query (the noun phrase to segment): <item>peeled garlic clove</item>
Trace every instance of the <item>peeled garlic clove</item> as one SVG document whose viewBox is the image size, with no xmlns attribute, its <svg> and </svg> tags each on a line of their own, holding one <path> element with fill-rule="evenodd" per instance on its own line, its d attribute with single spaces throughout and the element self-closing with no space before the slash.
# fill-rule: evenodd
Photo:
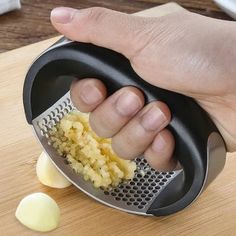
<svg viewBox="0 0 236 236">
<path fill-rule="evenodd" d="M 42 152 L 38 159 L 36 167 L 36 171 L 37 175 L 38 178 L 41 183 L 50 187 L 57 188 L 64 188 L 70 186 L 71 184 L 59 171 L 54 165 L 48 156 L 43 152 Z"/>
<path fill-rule="evenodd" d="M 54 229 L 58 226 L 60 218 L 60 210 L 57 204 L 52 198 L 47 195 L 43 193 L 34 193 L 29 195 L 22 199 L 18 206 L 16 210 L 15 216 L 22 224 L 31 229 L 37 231 L 45 232 L 50 231 Z"/>
</svg>

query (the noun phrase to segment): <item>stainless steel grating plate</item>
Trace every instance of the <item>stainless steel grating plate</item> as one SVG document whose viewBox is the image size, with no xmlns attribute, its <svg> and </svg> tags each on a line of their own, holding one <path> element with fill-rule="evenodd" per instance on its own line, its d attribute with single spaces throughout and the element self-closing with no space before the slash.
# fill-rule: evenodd
<svg viewBox="0 0 236 236">
<path fill-rule="evenodd" d="M 98 188 L 99 189 L 94 188 L 91 182 L 84 180 L 82 176 L 75 173 L 68 163 L 65 157 L 59 155 L 56 149 L 53 148 L 50 140 L 50 136 L 49 132 L 66 114 L 75 109 L 71 101 L 69 91 L 58 101 L 46 111 L 33 120 L 33 126 L 37 136 L 43 147 L 57 167 L 71 182 L 81 190 L 90 196 L 103 203 L 110 206 L 127 212 L 145 215 L 148 209 L 152 203 L 160 193 L 181 171 L 181 170 L 170 172 L 159 172 L 150 167 L 144 158 L 140 157 L 135 159 L 137 166 L 133 180 L 124 182 L 117 187 L 108 189 Z"/>
</svg>

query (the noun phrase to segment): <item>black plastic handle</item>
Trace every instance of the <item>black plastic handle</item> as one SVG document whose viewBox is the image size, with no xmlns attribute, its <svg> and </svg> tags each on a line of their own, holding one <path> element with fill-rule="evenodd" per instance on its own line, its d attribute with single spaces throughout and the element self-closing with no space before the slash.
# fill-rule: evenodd
<svg viewBox="0 0 236 236">
<path fill-rule="evenodd" d="M 40 56 L 32 65 L 27 74 L 24 86 L 24 106 L 27 119 L 29 123 L 40 114 L 52 105 L 68 91 L 71 83 L 75 78 L 80 79 L 90 77 L 100 79 L 106 86 L 110 95 L 120 88 L 128 85 L 135 86 L 141 89 L 145 93 L 147 103 L 154 100 L 160 100 L 166 103 L 169 107 L 172 113 L 172 119 L 169 126 L 176 140 L 175 157 L 179 160 L 183 167 L 184 173 L 174 180 L 171 191 L 167 188 L 164 199 L 156 199 L 150 208 L 147 213 L 158 215 L 166 215 L 181 210 L 192 202 L 200 192 L 203 186 L 207 167 L 207 142 L 209 135 L 213 132 L 219 132 L 204 110 L 191 98 L 152 86 L 140 78 L 133 70 L 128 60 L 123 56 L 113 51 L 90 44 L 74 42 L 69 42 L 67 44 L 50 49 Z"/>
</svg>

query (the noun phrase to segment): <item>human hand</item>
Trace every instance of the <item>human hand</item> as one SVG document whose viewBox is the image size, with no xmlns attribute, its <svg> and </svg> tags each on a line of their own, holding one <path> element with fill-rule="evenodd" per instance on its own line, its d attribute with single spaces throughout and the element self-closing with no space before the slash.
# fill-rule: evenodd
<svg viewBox="0 0 236 236">
<path fill-rule="evenodd" d="M 191 13 L 185 10 L 157 18 L 133 16 L 101 8 L 93 8 L 78 10 L 67 8 L 58 8 L 51 13 L 51 22 L 57 30 L 72 40 L 91 43 L 114 50 L 121 53 L 128 58 L 135 72 L 142 78 L 153 85 L 183 94 L 192 97 L 208 112 L 223 136 L 229 151 L 236 151 L 236 146 L 236 93 L 236 50 L 234 46 L 236 42 L 236 26 L 234 22 L 229 22 L 212 19 Z M 174 139 L 172 135 L 166 128 L 171 119 L 171 114 L 167 106 L 161 102 L 153 102 L 144 106 L 144 98 L 141 91 L 133 87 L 124 87 L 106 99 L 106 87 L 97 79 L 91 78 L 76 82 L 72 85 L 71 92 L 73 102 L 80 111 L 90 112 L 90 124 L 97 134 L 104 137 L 111 137 L 114 151 L 120 156 L 127 159 L 131 159 L 143 153 L 145 157 L 152 167 L 163 170 L 169 170 L 175 168 L 176 162 L 172 157 L 174 146 Z"/>
</svg>

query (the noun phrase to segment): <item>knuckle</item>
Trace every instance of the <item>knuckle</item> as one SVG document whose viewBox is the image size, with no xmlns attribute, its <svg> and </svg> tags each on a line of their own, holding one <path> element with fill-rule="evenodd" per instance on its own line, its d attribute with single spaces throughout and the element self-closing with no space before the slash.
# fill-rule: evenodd
<svg viewBox="0 0 236 236">
<path fill-rule="evenodd" d="M 146 54 L 146 50 L 153 41 L 153 37 L 155 30 L 153 26 L 153 23 L 148 18 L 140 19 L 136 18 L 138 19 L 136 20 L 132 30 L 132 38 L 130 41 L 132 44 L 132 52 L 130 56 L 130 61 L 134 64 L 136 60 L 140 60 L 143 56 L 145 59 Z"/>
<path fill-rule="evenodd" d="M 94 132 L 96 135 L 101 136 L 102 136 L 102 135 L 103 131 L 102 133 L 101 125 L 96 124 L 98 123 L 95 114 L 94 116 L 94 112 L 92 112 L 89 116 L 89 124 L 91 128 Z"/>
<path fill-rule="evenodd" d="M 104 18 L 107 14 L 107 9 L 100 7 L 92 7 L 88 9 L 88 11 L 87 16 L 89 20 L 96 23 L 100 23 Z"/>
<path fill-rule="evenodd" d="M 112 135 L 110 130 L 108 128 L 107 130 L 107 125 L 104 121 L 104 119 L 100 119 L 102 118 L 98 116 L 100 115 L 95 113 L 97 112 L 91 112 L 89 116 L 89 123 L 91 128 L 94 132 L 94 133 L 100 137 L 105 138 L 110 138 L 111 136 Z"/>
<path fill-rule="evenodd" d="M 115 154 L 119 156 L 120 158 L 128 160 L 131 159 L 131 155 L 130 157 L 129 153 L 127 153 L 125 148 L 123 148 L 123 144 L 121 143 L 120 142 L 117 138 L 113 137 L 115 138 L 112 138 L 112 140 L 111 145 L 113 150 Z"/>
</svg>

